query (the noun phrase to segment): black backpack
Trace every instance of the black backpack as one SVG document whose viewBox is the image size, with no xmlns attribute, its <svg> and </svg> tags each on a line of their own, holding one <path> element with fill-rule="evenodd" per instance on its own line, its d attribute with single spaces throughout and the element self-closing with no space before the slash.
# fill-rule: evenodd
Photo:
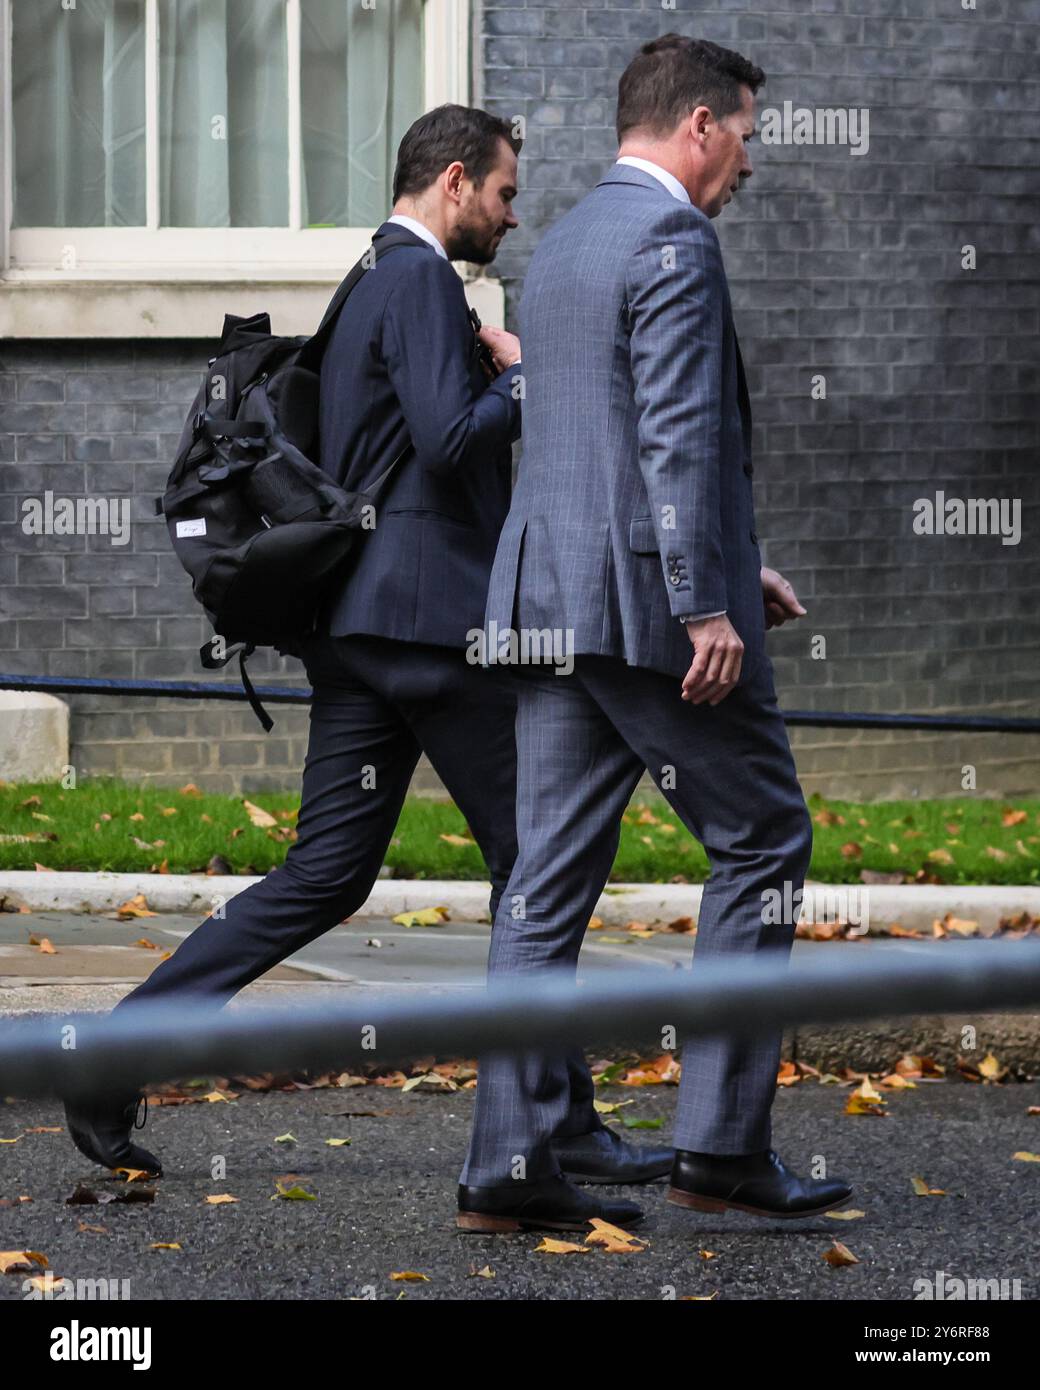
<svg viewBox="0 0 1040 1390">
<path fill-rule="evenodd" d="M 225 315 L 221 341 L 189 413 L 163 497 L 156 502 L 156 512 L 165 516 L 171 541 L 216 634 L 199 650 L 206 669 L 220 669 L 237 655 L 245 694 L 266 731 L 274 725 L 256 696 L 244 665 L 257 646 L 270 646 L 285 654 L 296 654 L 298 641 L 314 630 L 330 582 L 341 574 L 374 518 L 374 500 L 411 447 L 411 443 L 365 491 L 348 492 L 318 466 L 318 398 L 322 355 L 349 294 L 377 258 L 400 245 L 415 245 L 410 235 L 390 233 L 370 248 L 343 280 L 312 338 L 272 336 L 269 314 Z"/>
</svg>

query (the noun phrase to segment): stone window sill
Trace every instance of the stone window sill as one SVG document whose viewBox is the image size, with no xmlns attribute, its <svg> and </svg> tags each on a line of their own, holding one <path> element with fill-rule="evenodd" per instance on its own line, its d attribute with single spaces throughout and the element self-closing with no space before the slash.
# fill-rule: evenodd
<svg viewBox="0 0 1040 1390">
<path fill-rule="evenodd" d="M 270 312 L 273 331 L 284 336 L 313 333 L 338 283 L 338 279 L 190 280 L 9 278 L 0 280 L 0 339 L 190 339 L 217 340 L 227 311 L 246 317 L 261 311 Z M 469 275 L 459 266 L 465 282 L 467 298 L 485 323 L 502 325 L 504 314 L 504 294 L 500 282 L 482 275 Z"/>
</svg>

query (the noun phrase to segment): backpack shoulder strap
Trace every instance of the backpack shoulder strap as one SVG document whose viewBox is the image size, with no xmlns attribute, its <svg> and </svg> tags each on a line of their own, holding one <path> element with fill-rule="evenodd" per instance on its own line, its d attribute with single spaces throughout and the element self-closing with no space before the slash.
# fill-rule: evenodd
<svg viewBox="0 0 1040 1390">
<path fill-rule="evenodd" d="M 316 331 L 300 351 L 298 364 L 316 370 L 345 302 L 362 277 L 380 257 L 399 246 L 416 245 L 416 239 L 410 232 L 392 232 L 381 238 L 378 245 L 374 242 L 341 282 L 328 306 Z"/>
</svg>

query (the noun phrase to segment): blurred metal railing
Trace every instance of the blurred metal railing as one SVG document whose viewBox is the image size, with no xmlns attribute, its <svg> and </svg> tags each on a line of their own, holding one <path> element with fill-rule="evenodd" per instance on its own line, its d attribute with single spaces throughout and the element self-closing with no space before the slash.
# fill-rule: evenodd
<svg viewBox="0 0 1040 1390">
<path fill-rule="evenodd" d="M 205 999 L 127 1003 L 108 1016 L 64 1013 L 0 1021 L 0 1094 L 23 1097 L 81 1094 L 203 1074 L 231 1075 L 301 1067 L 326 1069 L 364 1061 L 399 1061 L 433 1053 L 441 1057 L 606 1044 L 618 1038 L 661 1040 L 663 1029 L 674 1028 L 677 1046 L 695 1034 L 751 1035 L 797 1023 L 829 1023 L 893 1016 L 1040 1007 L 1040 941 L 954 943 L 921 949 L 873 947 L 854 961 L 831 958 L 789 965 L 786 955 L 767 952 L 747 961 L 708 961 L 661 978 L 583 984 L 542 973 L 512 976 L 507 984 L 425 997 L 368 994 L 310 1007 L 294 999 L 292 1009 L 244 1006 L 228 1011 Z"/>
</svg>

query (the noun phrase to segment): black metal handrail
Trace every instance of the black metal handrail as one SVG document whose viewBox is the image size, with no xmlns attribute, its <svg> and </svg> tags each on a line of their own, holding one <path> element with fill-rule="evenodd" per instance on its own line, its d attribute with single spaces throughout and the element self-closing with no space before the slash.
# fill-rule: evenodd
<svg viewBox="0 0 1040 1390">
<path fill-rule="evenodd" d="M 0 673 L 0 689 L 55 694 L 97 694 L 119 696 L 240 701 L 248 698 L 240 686 L 216 682 L 93 678 L 7 674 Z M 962 732 L 1040 733 L 1040 717 L 1015 717 L 945 714 L 936 715 L 794 710 L 783 712 L 784 721 L 791 727 L 837 727 L 864 729 L 891 729 Z M 312 693 L 309 688 L 278 686 L 256 686 L 255 693 L 263 702 L 275 704 L 309 705 Z"/>
</svg>

